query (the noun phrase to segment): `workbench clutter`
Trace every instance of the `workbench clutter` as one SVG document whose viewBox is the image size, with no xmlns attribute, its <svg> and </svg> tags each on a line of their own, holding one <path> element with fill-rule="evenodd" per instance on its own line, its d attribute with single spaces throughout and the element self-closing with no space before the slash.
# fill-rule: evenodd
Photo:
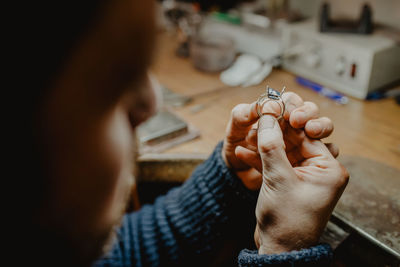
<svg viewBox="0 0 400 267">
<path fill-rule="evenodd" d="M 234 42 L 231 38 L 225 36 L 217 35 L 198 35 L 193 37 L 190 43 L 190 57 L 194 66 L 198 69 L 202 71 L 211 72 L 218 72 L 223 70 L 230 66 L 235 59 L 236 53 Z"/>
<path fill-rule="evenodd" d="M 250 54 L 241 54 L 237 59 L 233 65 L 228 69 L 222 72 L 220 76 L 221 81 L 225 84 L 231 86 L 241 86 L 245 87 L 258 85 L 263 82 L 268 75 L 272 72 L 273 67 L 271 63 L 267 62 L 263 63 L 258 57 Z"/>
<path fill-rule="evenodd" d="M 180 57 L 189 58 L 196 69 L 205 72 L 219 72 L 224 71 L 221 76 L 221 81 L 228 86 L 241 86 L 246 87 L 261 84 L 276 65 L 274 59 L 279 58 L 280 40 L 277 27 L 271 27 L 277 24 L 259 11 L 266 8 L 263 4 L 240 4 L 239 6 L 231 1 L 228 5 L 226 1 L 218 1 L 210 7 L 202 2 L 194 4 L 183 3 L 178 1 L 165 1 L 162 6 L 163 13 L 168 25 L 168 30 L 175 33 L 179 43 L 175 53 Z M 268 7 L 275 12 L 270 16 L 286 12 L 286 1 L 274 1 L 273 5 Z"/>
<path fill-rule="evenodd" d="M 308 80 L 307 85 L 316 84 L 311 89 L 341 105 L 348 102 L 347 96 L 363 99 L 379 99 L 392 94 L 386 94 L 386 90 L 400 79 L 400 38 L 399 29 L 390 25 L 377 23 L 377 19 L 391 21 L 375 14 L 384 6 L 375 2 L 367 4 L 362 1 L 358 4 L 339 1 L 324 3 L 314 3 L 316 12 L 309 19 L 296 9 L 303 6 L 291 1 L 276 1 L 270 0 L 247 3 L 231 4 L 230 9 L 218 9 L 218 5 L 210 10 L 208 6 L 186 4 L 175 2 L 175 9 L 179 10 L 171 20 L 177 21 L 178 37 L 180 44 L 176 54 L 190 58 L 196 69 L 208 72 L 221 72 L 220 79 L 224 84 L 234 87 L 240 86 L 246 87 L 259 85 L 269 76 L 274 67 L 280 67 L 295 74 L 302 81 Z M 360 14 L 351 16 L 341 14 L 350 13 L 345 10 L 345 5 L 351 5 Z M 310 3 L 302 5 L 310 7 Z M 331 12 L 337 9 L 341 12 Z M 179 19 L 176 14 L 180 14 Z"/>
<path fill-rule="evenodd" d="M 180 144 L 199 137 L 200 133 L 197 129 L 185 121 L 168 109 L 163 109 L 147 121 L 142 124 L 138 129 L 139 149 L 139 154 L 154 153 L 158 153 Z"/>
<path fill-rule="evenodd" d="M 139 154 L 154 153 L 159 153 L 168 149 L 196 138 L 200 136 L 200 131 L 175 113 L 173 109 L 185 106 L 192 101 L 192 98 L 175 93 L 165 87 L 160 86 L 160 90 L 162 95 L 162 106 L 159 111 L 148 120 L 138 127 L 137 136 L 139 144 Z"/>
<path fill-rule="evenodd" d="M 222 71 L 220 78 L 223 83 L 229 86 L 241 86 L 245 87 L 258 85 L 264 81 L 267 76 L 271 73 L 273 66 L 270 62 L 264 62 L 257 56 L 250 54 L 242 54 L 235 59 L 236 55 L 235 44 L 233 40 L 226 36 L 212 34 L 210 35 L 204 35 L 196 36 L 190 43 L 190 57 L 194 66 L 201 71 L 212 72 L 217 72 Z"/>
</svg>

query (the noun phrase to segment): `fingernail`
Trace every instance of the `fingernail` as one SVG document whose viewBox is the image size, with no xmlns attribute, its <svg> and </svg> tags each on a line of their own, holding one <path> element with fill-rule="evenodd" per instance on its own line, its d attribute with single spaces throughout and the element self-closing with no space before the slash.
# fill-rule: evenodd
<svg viewBox="0 0 400 267">
<path fill-rule="evenodd" d="M 259 126 L 259 130 L 260 128 L 265 129 L 269 129 L 273 128 L 276 120 L 272 115 L 263 115 L 260 119 Z"/>
<path fill-rule="evenodd" d="M 308 126 L 310 129 L 314 134 L 314 135 L 319 136 L 322 132 L 322 127 L 321 123 L 317 122 L 310 122 Z"/>
<path fill-rule="evenodd" d="M 289 101 L 288 100 L 285 104 L 286 110 L 289 114 L 293 111 L 296 107 L 294 104 Z"/>
<path fill-rule="evenodd" d="M 302 111 L 297 111 L 296 113 L 297 121 L 301 121 L 299 122 L 303 123 L 306 117 L 306 113 Z"/>
</svg>

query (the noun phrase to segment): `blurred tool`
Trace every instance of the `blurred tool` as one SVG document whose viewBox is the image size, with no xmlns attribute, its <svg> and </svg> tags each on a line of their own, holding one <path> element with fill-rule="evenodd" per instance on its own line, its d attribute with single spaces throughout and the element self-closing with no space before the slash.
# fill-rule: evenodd
<svg viewBox="0 0 400 267">
<path fill-rule="evenodd" d="M 173 113 L 167 110 L 162 110 L 138 127 L 138 136 L 140 143 L 140 154 L 154 152 L 159 152 L 186 141 L 191 140 L 199 136 L 199 131 L 195 129 Z"/>
<path fill-rule="evenodd" d="M 283 67 L 297 75 L 301 76 L 333 89 L 357 98 L 365 99 L 368 94 L 396 81 L 400 79 L 400 46 L 395 41 L 388 37 L 375 33 L 371 35 L 357 35 L 334 33 L 322 33 L 318 32 L 317 21 L 309 21 L 285 26 L 283 33 Z"/>
<path fill-rule="evenodd" d="M 301 85 L 309 88 L 321 95 L 330 99 L 340 104 L 344 104 L 348 103 L 348 98 L 342 94 L 338 93 L 333 90 L 312 82 L 306 79 L 300 77 L 296 77 L 296 81 Z"/>
<path fill-rule="evenodd" d="M 165 106 L 180 107 L 184 106 L 192 101 L 192 98 L 187 96 L 183 95 L 173 92 L 167 88 L 166 87 L 162 87 L 163 103 Z"/>
<path fill-rule="evenodd" d="M 206 97 L 207 101 L 204 103 L 197 104 L 190 107 L 190 112 L 194 114 L 199 112 L 203 110 L 214 103 L 214 102 L 218 101 L 225 96 L 224 92 L 229 91 L 227 90 L 232 91 L 232 87 L 228 86 L 222 86 L 198 93 L 192 94 L 190 96 L 191 99 L 197 100 L 203 97 Z"/>
<path fill-rule="evenodd" d="M 320 18 L 320 31 L 323 32 L 351 33 L 360 34 L 371 34 L 373 31 L 372 10 L 370 6 L 366 4 L 363 6 L 360 18 L 355 21 L 343 20 L 332 20 L 330 12 L 330 3 L 323 3 Z"/>
<path fill-rule="evenodd" d="M 396 98 L 400 96 L 400 88 L 395 88 L 395 89 L 383 91 L 379 91 L 373 92 L 369 94 L 368 95 L 366 99 L 369 100 L 377 100 L 385 98 Z"/>
<path fill-rule="evenodd" d="M 144 144 L 151 144 L 160 143 L 160 142 L 182 134 L 187 133 L 188 128 L 187 123 L 182 120 L 172 113 L 165 110 L 161 110 L 155 115 L 147 121 L 141 125 L 138 129 L 138 134 L 140 142 Z"/>
<path fill-rule="evenodd" d="M 193 36 L 197 35 L 198 29 L 202 21 L 202 17 L 199 11 L 198 5 L 194 4 L 187 3 L 183 3 L 179 1 L 171 0 L 167 0 L 162 2 L 162 7 L 166 22 L 171 25 L 165 27 L 176 30 L 178 34 L 178 38 L 180 43 L 176 51 L 176 55 L 183 57 L 189 57 L 189 46 L 190 40 Z"/>
</svg>

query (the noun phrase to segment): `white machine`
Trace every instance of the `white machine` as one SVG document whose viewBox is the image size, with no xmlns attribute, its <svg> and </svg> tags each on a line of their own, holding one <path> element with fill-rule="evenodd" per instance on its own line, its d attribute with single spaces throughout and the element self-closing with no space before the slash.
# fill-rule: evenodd
<svg viewBox="0 0 400 267">
<path fill-rule="evenodd" d="M 283 29 L 282 37 L 284 58 L 283 65 L 285 69 L 298 75 L 351 96 L 358 98 L 363 99 L 372 91 L 379 89 L 400 79 L 400 46 L 393 40 L 379 34 L 363 35 L 332 33 L 319 33 L 316 21 L 309 21 L 300 23 L 288 25 Z"/>
<path fill-rule="evenodd" d="M 278 31 L 274 31 L 270 29 L 251 29 L 242 25 L 235 25 L 215 20 L 216 19 L 208 18 L 203 21 L 200 33 L 207 35 L 214 35 L 218 36 L 220 35 L 230 37 L 234 41 L 236 50 L 237 52 L 250 54 L 258 56 L 262 60 L 268 60 L 276 57 L 280 55 L 282 50 L 281 43 L 281 37 Z"/>
</svg>

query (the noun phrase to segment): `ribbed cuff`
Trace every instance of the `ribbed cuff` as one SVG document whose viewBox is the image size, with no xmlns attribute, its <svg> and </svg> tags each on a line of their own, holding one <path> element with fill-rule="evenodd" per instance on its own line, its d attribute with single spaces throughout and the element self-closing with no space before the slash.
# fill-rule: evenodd
<svg viewBox="0 0 400 267">
<path fill-rule="evenodd" d="M 255 223 L 255 207 L 258 196 L 258 192 L 248 190 L 234 172 L 227 167 L 221 156 L 222 143 L 219 143 L 210 157 L 194 171 L 190 179 L 181 186 L 170 191 L 167 195 L 156 200 L 154 206 L 157 224 L 161 224 L 163 216 L 171 228 L 159 225 L 158 229 L 165 239 L 169 235 L 167 243 L 177 243 L 185 260 L 193 259 L 202 260 L 199 255 L 206 258 L 219 249 L 228 238 L 235 236 L 235 240 L 242 240 L 251 236 L 254 231 Z M 166 234 L 168 229 L 172 229 L 172 235 Z M 142 220 L 142 224 L 146 224 L 150 219 Z"/>
<path fill-rule="evenodd" d="M 258 251 L 248 250 L 246 249 L 241 251 L 238 257 L 238 263 L 239 267 L 251 267 L 258 266 L 258 267 L 267 266 L 328 266 L 332 258 L 332 252 L 331 247 L 327 244 L 321 244 L 314 247 L 309 248 L 298 251 L 294 251 L 286 253 L 267 255 L 259 255 Z"/>
<path fill-rule="evenodd" d="M 237 176 L 234 171 L 227 167 L 225 162 L 222 157 L 223 142 L 221 140 L 217 145 L 212 155 L 208 160 L 210 161 L 214 161 L 214 164 L 211 164 L 210 167 L 212 166 L 217 168 L 221 171 L 223 179 L 227 182 L 228 185 L 235 194 L 239 199 L 245 201 L 249 201 L 252 205 L 256 203 L 258 197 L 259 191 L 253 191 L 246 188 L 242 182 Z"/>
</svg>

